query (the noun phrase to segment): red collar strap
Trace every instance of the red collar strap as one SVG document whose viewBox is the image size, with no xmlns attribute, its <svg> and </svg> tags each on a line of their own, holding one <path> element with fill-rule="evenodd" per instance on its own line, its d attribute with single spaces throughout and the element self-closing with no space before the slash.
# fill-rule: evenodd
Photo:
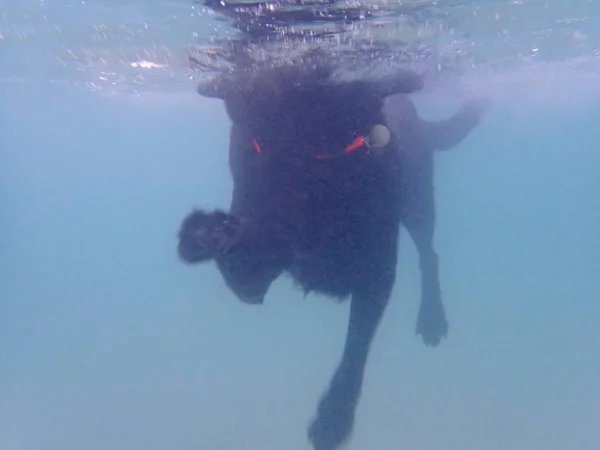
<svg viewBox="0 0 600 450">
<path fill-rule="evenodd" d="M 350 144 L 346 147 L 343 155 L 337 155 L 321 154 L 316 156 L 317 159 L 328 159 L 332 158 L 336 156 L 342 156 L 362 148 L 364 147 L 368 147 L 367 141 L 363 136 L 359 136 Z M 256 139 L 253 139 L 253 145 L 256 153 L 262 153 L 262 150 Z"/>
</svg>

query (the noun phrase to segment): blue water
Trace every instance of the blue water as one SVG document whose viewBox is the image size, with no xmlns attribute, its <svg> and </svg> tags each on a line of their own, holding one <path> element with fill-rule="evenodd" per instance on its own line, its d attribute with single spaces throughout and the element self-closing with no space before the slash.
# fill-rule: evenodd
<svg viewBox="0 0 600 450">
<path fill-rule="evenodd" d="M 227 160 L 228 123 L 221 103 L 201 99 L 192 91 L 109 96 L 51 80 L 20 83 L 11 78 L 0 85 L 0 450 L 308 450 L 304 429 L 340 357 L 349 307 L 318 296 L 302 297 L 285 277 L 276 283 L 261 308 L 240 304 L 227 289 L 213 265 L 190 268 L 176 260 L 175 239 L 180 220 L 193 206 L 226 207 L 231 189 Z M 600 195 L 600 98 L 596 84 L 561 64 L 550 71 L 502 73 L 502 80 L 479 77 L 473 88 L 493 96 L 495 107 L 485 122 L 458 147 L 437 157 L 437 237 L 444 297 L 450 321 L 450 334 L 438 349 L 428 349 L 413 335 L 420 289 L 416 253 L 406 233 L 401 236 L 398 283 L 372 350 L 353 438 L 347 449 L 412 450 L 597 450 L 600 446 L 600 362 L 598 358 L 600 305 Z M 445 117 L 460 105 L 465 93 L 446 90 L 415 99 L 424 118 Z"/>
</svg>

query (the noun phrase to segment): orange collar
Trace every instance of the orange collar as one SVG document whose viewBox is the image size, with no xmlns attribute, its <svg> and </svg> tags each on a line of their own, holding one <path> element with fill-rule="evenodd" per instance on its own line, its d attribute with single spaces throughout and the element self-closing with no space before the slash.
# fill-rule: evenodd
<svg viewBox="0 0 600 450">
<path fill-rule="evenodd" d="M 363 147 L 367 146 L 367 142 L 363 136 L 359 136 L 359 137 L 355 139 L 352 143 L 347 146 L 343 155 L 337 155 L 321 154 L 316 156 L 317 159 L 328 159 L 332 158 L 336 156 L 342 156 L 346 154 L 350 153 Z M 260 154 L 262 150 L 256 139 L 253 139 L 253 144 L 256 152 Z"/>
</svg>

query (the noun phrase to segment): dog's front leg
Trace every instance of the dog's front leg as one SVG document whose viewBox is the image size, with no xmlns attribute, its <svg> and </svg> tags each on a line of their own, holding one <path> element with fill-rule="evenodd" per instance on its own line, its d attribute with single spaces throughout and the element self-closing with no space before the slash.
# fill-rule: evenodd
<svg viewBox="0 0 600 450">
<path fill-rule="evenodd" d="M 349 322 L 342 359 L 330 383 L 329 388 L 323 396 L 318 407 L 317 415 L 309 428 L 308 435 L 315 450 L 334 450 L 344 443 L 352 432 L 355 412 L 359 399 L 366 365 L 370 347 L 389 300 L 395 279 L 397 235 L 386 239 L 387 243 L 382 242 L 379 248 L 370 247 L 369 255 L 364 258 L 364 269 L 352 294 Z"/>
</svg>

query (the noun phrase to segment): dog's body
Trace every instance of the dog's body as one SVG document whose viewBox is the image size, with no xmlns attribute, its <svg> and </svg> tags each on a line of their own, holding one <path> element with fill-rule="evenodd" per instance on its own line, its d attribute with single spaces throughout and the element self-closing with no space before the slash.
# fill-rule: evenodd
<svg viewBox="0 0 600 450">
<path fill-rule="evenodd" d="M 375 83 L 357 81 L 345 83 L 331 81 L 328 71 L 296 68 L 274 69 L 233 79 L 223 78 L 201 90 L 201 94 L 224 99 L 232 123 L 230 142 L 230 166 L 234 187 L 230 213 L 193 211 L 184 221 L 180 231 L 179 254 L 183 260 L 192 263 L 214 259 L 229 286 L 243 302 L 261 304 L 271 283 L 285 271 L 307 292 L 314 291 L 342 299 L 351 295 L 350 319 L 343 356 L 308 433 L 315 450 L 335 450 L 350 435 L 370 345 L 387 304 L 395 281 L 399 225 L 405 222 L 419 249 L 429 253 L 420 259 L 425 287 L 418 322 L 418 330 L 425 342 L 436 345 L 448 330 L 437 279 L 437 256 L 431 264 L 433 231 L 417 232 L 424 224 L 433 226 L 433 173 L 423 172 L 431 180 L 416 180 L 432 187 L 430 193 L 419 187 L 409 196 L 402 133 L 405 128 L 416 132 L 417 120 L 409 127 L 391 126 L 384 112 L 384 99 L 395 94 L 408 94 L 422 88 L 421 78 L 411 72 L 403 72 L 392 78 Z M 392 131 L 390 139 L 373 148 L 372 130 L 383 125 Z M 427 217 L 413 221 L 412 209 Z M 431 200 L 431 205 L 419 205 L 419 198 Z M 425 281 L 430 278 L 435 286 L 430 290 Z"/>
</svg>

